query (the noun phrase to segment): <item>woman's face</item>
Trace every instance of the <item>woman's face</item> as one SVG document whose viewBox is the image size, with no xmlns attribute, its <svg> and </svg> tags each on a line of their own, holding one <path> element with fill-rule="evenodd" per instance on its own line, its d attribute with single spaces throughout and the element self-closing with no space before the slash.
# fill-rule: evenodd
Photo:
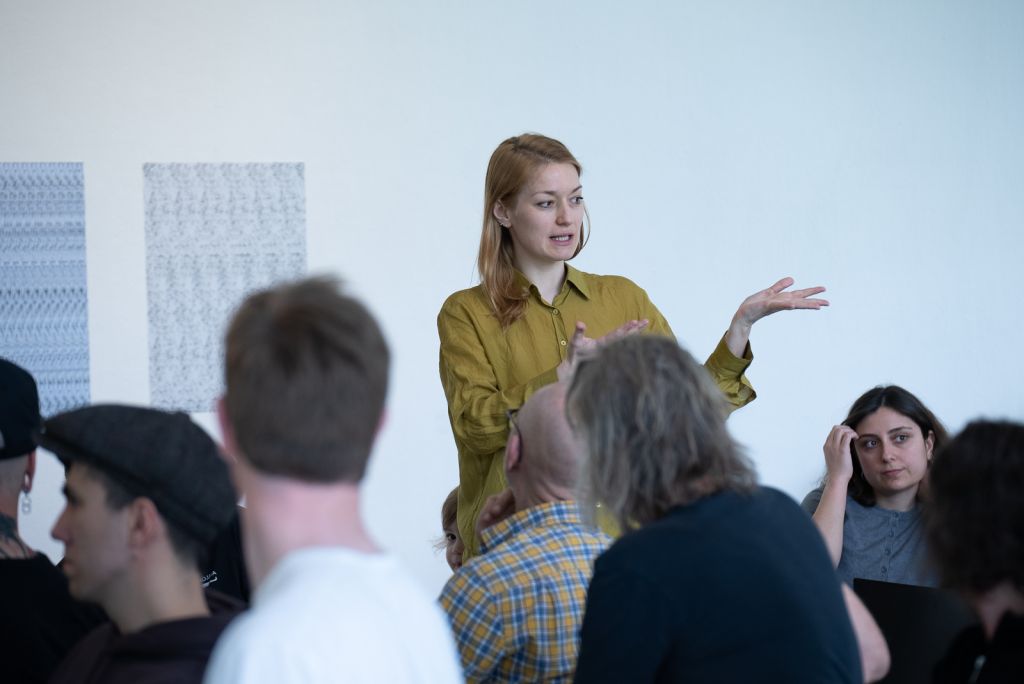
<svg viewBox="0 0 1024 684">
<path fill-rule="evenodd" d="M 878 504 L 894 510 L 907 510 L 912 507 L 919 485 L 926 474 L 934 443 L 934 434 L 923 435 L 919 426 L 908 417 L 888 407 L 882 407 L 865 418 L 854 428 L 858 436 L 854 442 L 856 453 L 866 480 L 875 493 Z"/>
<path fill-rule="evenodd" d="M 513 241 L 515 264 L 521 271 L 529 271 L 533 267 L 543 267 L 555 262 L 563 262 L 573 257 L 580 239 L 584 215 L 584 205 L 579 175 L 574 166 L 567 163 L 550 163 L 539 167 L 530 180 L 520 191 L 508 207 L 499 202 L 494 208 L 494 214 L 501 224 L 508 226 Z"/>
<path fill-rule="evenodd" d="M 453 572 L 461 568 L 464 549 L 464 545 L 458 530 L 457 526 L 454 522 L 444 528 L 446 561 Z"/>
</svg>

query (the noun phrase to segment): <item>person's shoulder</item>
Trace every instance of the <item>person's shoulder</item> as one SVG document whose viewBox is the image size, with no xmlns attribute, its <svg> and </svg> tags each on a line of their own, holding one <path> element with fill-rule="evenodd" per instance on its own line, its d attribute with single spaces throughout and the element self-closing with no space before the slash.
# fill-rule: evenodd
<svg viewBox="0 0 1024 684">
<path fill-rule="evenodd" d="M 758 485 L 753 491 L 752 495 L 772 504 L 784 506 L 790 508 L 797 507 L 796 501 L 788 494 L 774 487 L 763 485 Z"/>
<path fill-rule="evenodd" d="M 799 503 L 788 494 L 778 489 L 768 486 L 759 485 L 753 492 L 751 496 L 757 501 L 759 506 L 780 515 L 790 516 L 797 515 L 801 520 L 805 519 L 810 520 Z"/>
<path fill-rule="evenodd" d="M 627 277 L 620 275 L 602 275 L 579 272 L 576 275 L 576 281 L 581 292 L 589 299 L 602 302 L 603 306 L 615 310 L 621 309 L 630 316 L 649 316 L 653 314 L 653 305 L 647 292 L 635 282 Z"/>
<path fill-rule="evenodd" d="M 286 623 L 274 620 L 254 608 L 241 614 L 230 623 L 217 641 L 206 672 L 204 682 L 241 681 L 261 682 L 287 681 L 279 676 L 283 661 L 291 659 L 292 650 L 287 642 L 290 632 Z"/>
<path fill-rule="evenodd" d="M 57 684 L 81 681 L 82 673 L 89 673 L 117 634 L 113 623 L 106 622 L 97 626 L 80 639 L 71 649 L 57 667 L 49 681 Z"/>
<path fill-rule="evenodd" d="M 444 624 L 436 602 L 396 556 L 389 552 L 375 553 L 348 552 L 348 557 L 338 567 L 344 571 L 338 579 L 348 586 L 337 590 L 335 596 L 341 605 L 351 606 L 354 611 L 361 611 L 365 615 L 378 615 L 387 620 L 400 619 L 411 624 Z"/>
<path fill-rule="evenodd" d="M 498 326 L 497 319 L 492 310 L 490 302 L 482 286 L 478 286 L 453 293 L 444 302 L 437 316 L 437 326 L 443 341 L 453 336 L 464 334 L 460 332 L 466 325 L 474 328 Z"/>
<path fill-rule="evenodd" d="M 802 500 L 800 505 L 808 514 L 813 515 L 816 511 L 822 497 L 824 488 L 824 484 L 819 484 L 816 488 L 807 493 Z"/>
<path fill-rule="evenodd" d="M 600 564 L 605 569 L 615 569 L 625 571 L 644 567 L 650 559 L 650 555 L 658 553 L 660 548 L 664 550 L 666 542 L 670 543 L 675 534 L 669 522 L 663 517 L 642 527 L 627 531 L 611 543 L 597 559 L 596 564 Z"/>
<path fill-rule="evenodd" d="M 515 556 L 510 554 L 511 547 L 508 540 L 468 560 L 449 579 L 446 583 L 443 594 L 451 596 L 464 594 L 471 592 L 478 594 L 491 594 L 499 590 L 502 575 L 507 575 L 513 566 L 508 561 Z"/>
<path fill-rule="evenodd" d="M 560 545 L 553 540 L 549 529 L 527 527 L 481 554 L 470 559 L 449 580 L 445 592 L 450 596 L 458 595 L 471 596 L 475 601 L 488 597 L 496 599 L 516 590 L 544 571 L 542 567 L 545 563 L 560 562 L 555 556 L 564 556 L 564 548 L 559 555 Z"/>
<path fill-rule="evenodd" d="M 468 310 L 473 311 L 483 308 L 489 311 L 489 305 L 487 296 L 482 285 L 479 284 L 473 287 L 457 291 L 448 296 L 445 300 L 440 310 L 440 316 L 449 313 L 455 313 Z"/>
<path fill-rule="evenodd" d="M 621 275 L 609 274 L 596 274 L 577 270 L 575 274 L 577 278 L 583 282 L 587 286 L 601 292 L 611 292 L 623 294 L 629 293 L 633 294 L 644 293 L 643 289 L 633 281 L 627 277 Z"/>
<path fill-rule="evenodd" d="M 748 513 L 749 529 L 773 530 L 787 535 L 793 540 L 804 540 L 806 552 L 811 553 L 811 549 L 819 547 L 822 552 L 826 549 L 817 543 L 821 540 L 820 533 L 807 508 L 798 503 L 789 495 L 777 489 L 761 486 L 756 495 L 759 499 L 759 504 Z"/>
<path fill-rule="evenodd" d="M 234 615 L 225 628 L 218 642 L 218 650 L 222 644 L 227 650 L 240 648 L 240 644 L 247 644 L 254 641 L 258 641 L 261 635 L 268 636 L 273 624 L 265 618 L 268 617 L 259 611 L 250 609 Z"/>
<path fill-rule="evenodd" d="M 38 585 L 55 584 L 64 584 L 64 574 L 42 553 L 37 553 L 29 558 L 0 558 L 0 578 L 7 580 L 9 585 L 6 591 L 16 591 L 18 585 L 27 581 Z"/>
</svg>

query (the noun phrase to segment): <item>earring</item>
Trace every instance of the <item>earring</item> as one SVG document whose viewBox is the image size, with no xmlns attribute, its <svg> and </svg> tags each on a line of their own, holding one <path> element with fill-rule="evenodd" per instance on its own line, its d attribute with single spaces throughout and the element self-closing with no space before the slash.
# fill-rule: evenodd
<svg viewBox="0 0 1024 684">
<path fill-rule="evenodd" d="M 21 512 L 26 515 L 31 513 L 32 507 L 30 493 L 26 491 L 24 494 L 21 504 Z"/>
</svg>

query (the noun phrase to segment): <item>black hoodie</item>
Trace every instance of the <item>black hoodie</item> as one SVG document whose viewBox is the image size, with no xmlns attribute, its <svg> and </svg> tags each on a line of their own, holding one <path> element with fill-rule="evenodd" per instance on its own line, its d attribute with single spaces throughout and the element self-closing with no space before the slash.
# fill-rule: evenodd
<svg viewBox="0 0 1024 684">
<path fill-rule="evenodd" d="M 69 654 L 50 679 L 51 684 L 175 684 L 201 683 L 206 666 L 217 640 L 230 621 L 237 615 L 240 604 L 228 597 L 207 591 L 207 599 L 212 615 L 159 623 L 130 634 L 122 635 L 113 623 L 104 624 L 90 632 Z"/>
</svg>

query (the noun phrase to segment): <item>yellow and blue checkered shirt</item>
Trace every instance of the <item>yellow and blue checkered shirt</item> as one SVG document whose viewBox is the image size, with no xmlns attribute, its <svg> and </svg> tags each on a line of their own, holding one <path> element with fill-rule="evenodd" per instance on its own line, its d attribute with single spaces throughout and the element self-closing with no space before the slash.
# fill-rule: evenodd
<svg viewBox="0 0 1024 684">
<path fill-rule="evenodd" d="M 520 512 L 483 531 L 481 538 L 482 555 L 473 558 L 446 583 L 439 600 L 450 619 L 468 682 L 502 682 L 571 681 L 574 674 L 588 583 L 592 574 L 594 561 L 612 541 L 602 531 L 583 525 L 576 502 L 557 502 L 539 505 Z"/>
</svg>

